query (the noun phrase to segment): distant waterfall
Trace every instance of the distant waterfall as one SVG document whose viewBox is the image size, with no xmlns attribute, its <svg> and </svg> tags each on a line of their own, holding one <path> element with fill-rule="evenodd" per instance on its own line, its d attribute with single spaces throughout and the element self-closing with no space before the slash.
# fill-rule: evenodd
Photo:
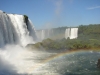
<svg viewBox="0 0 100 75">
<path fill-rule="evenodd" d="M 47 35 L 47 37 L 50 37 L 50 30 L 48 30 Z"/>
<path fill-rule="evenodd" d="M 25 18 L 23 15 L 11 14 L 7 14 L 2 12 L 4 11 L 0 11 L 0 47 L 1 47 L 7 44 L 19 44 L 23 46 L 25 46 L 30 43 L 34 43 L 36 39 L 37 38 L 36 33 L 34 29 L 33 25 L 29 19 L 26 24 L 25 22 Z"/>
<path fill-rule="evenodd" d="M 78 37 L 78 28 L 67 28 L 65 32 L 65 37 L 67 40 L 68 36 L 70 39 L 74 39 Z"/>
<path fill-rule="evenodd" d="M 48 29 L 47 32 L 47 37 L 45 38 L 50 38 L 53 34 L 53 29 Z"/>
<path fill-rule="evenodd" d="M 39 41 L 49 38 L 53 35 L 53 29 L 44 29 L 42 30 L 38 30 L 36 31 L 38 39 L 39 39 Z"/>
<path fill-rule="evenodd" d="M 43 40 L 45 37 L 45 30 L 42 30 L 41 33 L 41 39 Z"/>
<path fill-rule="evenodd" d="M 71 28 L 70 39 L 74 39 L 78 37 L 78 34 L 77 36 L 78 32 L 78 28 Z"/>
<path fill-rule="evenodd" d="M 66 40 L 69 36 L 70 38 L 70 28 L 68 28 L 67 30 L 66 28 L 65 35 Z"/>
</svg>

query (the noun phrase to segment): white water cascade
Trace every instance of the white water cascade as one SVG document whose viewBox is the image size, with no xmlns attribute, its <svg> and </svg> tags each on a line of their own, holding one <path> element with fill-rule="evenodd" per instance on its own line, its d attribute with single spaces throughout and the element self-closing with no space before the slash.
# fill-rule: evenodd
<svg viewBox="0 0 100 75">
<path fill-rule="evenodd" d="M 45 30 L 42 30 L 41 33 L 41 39 L 43 40 L 45 37 Z"/>
<path fill-rule="evenodd" d="M 68 28 L 67 30 L 66 28 L 65 35 L 66 40 L 69 36 L 70 38 L 70 28 Z"/>
<path fill-rule="evenodd" d="M 53 29 L 45 29 L 41 30 L 37 30 L 37 32 L 36 30 L 37 36 L 40 41 L 46 39 L 46 38 L 50 38 L 51 37 L 53 33 Z"/>
<path fill-rule="evenodd" d="M 27 21 L 25 17 L 26 16 L 15 14 L 7 14 L 4 12 L 0 10 L 0 75 L 25 75 L 27 74 L 34 63 L 33 61 L 29 61 L 25 59 L 31 58 L 33 55 L 37 55 L 35 54 L 34 54 L 28 49 L 25 48 L 26 45 L 31 43 L 35 43 L 37 39 L 36 33 L 33 25 L 31 21 L 27 18 Z"/>
<path fill-rule="evenodd" d="M 65 37 L 67 40 L 68 36 L 70 39 L 76 39 L 78 36 L 78 28 L 67 28 L 65 32 Z"/>
<path fill-rule="evenodd" d="M 2 47 L 6 45 L 7 44 L 19 44 L 23 46 L 25 46 L 30 43 L 35 43 L 36 37 L 36 35 L 33 25 L 29 19 L 26 24 L 25 19 L 26 18 L 22 15 L 12 14 L 7 14 L 2 11 L 0 11 L 0 47 Z"/>
<path fill-rule="evenodd" d="M 71 28 L 70 39 L 74 39 L 78 37 L 78 28 Z"/>
</svg>

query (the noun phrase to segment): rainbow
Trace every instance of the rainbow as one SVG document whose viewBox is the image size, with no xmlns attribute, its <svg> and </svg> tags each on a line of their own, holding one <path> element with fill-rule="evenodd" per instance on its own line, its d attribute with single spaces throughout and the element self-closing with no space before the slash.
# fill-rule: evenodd
<svg viewBox="0 0 100 75">
<path fill-rule="evenodd" d="M 81 50 L 70 50 L 72 51 L 67 51 L 60 53 L 57 54 L 49 57 L 46 59 L 40 62 L 42 64 L 37 64 L 31 67 L 30 67 L 28 71 L 30 72 L 28 73 L 31 73 L 36 70 L 38 69 L 46 63 L 47 63 L 53 60 L 66 55 L 70 55 L 76 53 L 85 52 L 87 51 Z"/>
</svg>

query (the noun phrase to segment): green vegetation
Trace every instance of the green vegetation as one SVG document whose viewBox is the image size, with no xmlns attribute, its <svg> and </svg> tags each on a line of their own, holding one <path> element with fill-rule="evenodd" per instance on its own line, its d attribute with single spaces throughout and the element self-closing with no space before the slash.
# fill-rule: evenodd
<svg viewBox="0 0 100 75">
<path fill-rule="evenodd" d="M 29 29 L 28 24 L 28 16 L 26 15 L 24 15 L 24 22 L 26 23 L 27 27 L 27 29 Z"/>
<path fill-rule="evenodd" d="M 66 39 L 64 38 L 59 40 L 55 40 L 49 39 L 49 38 L 44 40 L 41 42 L 36 43 L 36 44 L 30 46 L 34 46 L 36 48 L 41 49 L 41 47 L 42 47 L 47 50 L 64 50 L 62 49 L 67 50 L 65 49 L 72 50 L 84 49 L 89 50 L 89 49 L 96 50 L 100 50 L 100 24 L 91 25 L 93 24 L 89 25 L 83 25 L 85 26 L 81 25 L 80 24 L 79 29 L 78 33 L 79 37 L 76 39 L 68 39 L 70 38 Z"/>
<path fill-rule="evenodd" d="M 26 15 L 24 15 L 24 21 L 27 25 L 28 20 L 28 16 Z"/>
<path fill-rule="evenodd" d="M 84 49 L 96 49 L 94 50 L 100 49 L 100 40 L 94 39 L 92 39 L 88 40 L 90 39 L 86 40 L 74 39 L 69 40 L 71 39 L 69 39 L 65 40 L 67 39 L 56 40 L 46 39 L 41 42 L 39 42 L 33 45 L 35 48 L 41 49 L 41 45 L 44 49 L 49 50 L 64 50 L 62 49 L 66 50 L 65 49 L 71 50 Z"/>
<path fill-rule="evenodd" d="M 100 40 L 100 24 L 91 24 L 89 25 L 81 25 L 80 24 L 79 29 L 78 33 L 79 31 L 78 35 L 79 35 L 78 39 L 84 39 L 82 40 L 91 39 L 96 39 Z"/>
</svg>

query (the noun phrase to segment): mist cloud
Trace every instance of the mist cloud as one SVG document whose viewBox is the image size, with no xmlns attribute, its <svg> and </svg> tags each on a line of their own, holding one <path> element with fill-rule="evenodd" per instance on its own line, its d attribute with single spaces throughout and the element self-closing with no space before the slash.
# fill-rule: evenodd
<svg viewBox="0 0 100 75">
<path fill-rule="evenodd" d="M 56 9 L 55 7 L 55 12 L 58 17 L 61 13 L 62 11 L 62 8 L 63 0 L 57 0 L 55 3 Z"/>
</svg>

